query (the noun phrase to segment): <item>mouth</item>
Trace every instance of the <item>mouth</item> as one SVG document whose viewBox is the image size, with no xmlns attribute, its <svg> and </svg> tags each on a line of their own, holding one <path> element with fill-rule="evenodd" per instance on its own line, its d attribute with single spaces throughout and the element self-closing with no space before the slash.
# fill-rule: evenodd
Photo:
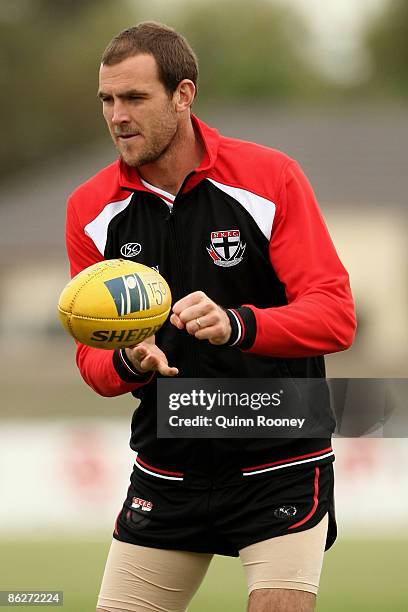
<svg viewBox="0 0 408 612">
<path fill-rule="evenodd" d="M 127 133 L 125 134 L 121 134 L 117 135 L 117 139 L 120 141 L 128 141 L 141 135 L 137 133 L 133 133 L 129 134 Z"/>
</svg>

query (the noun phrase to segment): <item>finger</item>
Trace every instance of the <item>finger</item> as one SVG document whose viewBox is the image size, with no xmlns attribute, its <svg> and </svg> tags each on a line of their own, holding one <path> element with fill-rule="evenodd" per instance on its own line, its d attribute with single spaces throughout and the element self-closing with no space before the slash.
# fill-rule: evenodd
<svg viewBox="0 0 408 612">
<path fill-rule="evenodd" d="M 185 325 L 177 315 L 173 313 L 170 318 L 170 323 L 172 324 L 179 329 L 184 329 Z"/>
<path fill-rule="evenodd" d="M 218 307 L 215 303 L 209 300 L 205 300 L 195 305 L 189 307 L 185 309 L 178 315 L 181 321 L 186 325 L 189 321 L 193 321 L 200 317 L 200 320 L 211 313 L 217 311 Z"/>
<path fill-rule="evenodd" d="M 129 356 L 137 354 L 135 353 L 142 355 L 144 350 L 146 352 L 151 349 L 151 345 L 155 345 L 155 335 L 152 335 L 145 339 L 141 342 L 138 344 L 132 346 L 125 349 L 127 353 L 131 352 L 127 355 Z"/>
<path fill-rule="evenodd" d="M 203 291 L 198 291 L 189 294 L 176 302 L 173 306 L 173 313 L 179 315 L 182 311 L 191 306 L 198 304 L 204 300 L 208 300 L 209 299 Z"/>
<path fill-rule="evenodd" d="M 141 363 L 141 366 L 144 371 L 157 371 L 164 376 L 174 376 L 178 374 L 178 368 L 168 366 L 167 362 L 156 355 L 149 354 Z"/>
<path fill-rule="evenodd" d="M 131 362 L 137 370 L 141 370 L 141 362 L 146 356 L 149 350 L 143 345 L 135 347 L 129 347 L 125 349 L 127 356 Z"/>
<path fill-rule="evenodd" d="M 140 360 L 140 369 L 145 372 L 150 371 L 157 371 L 159 366 L 160 359 L 155 355 L 154 355 L 150 353 Z"/>
<path fill-rule="evenodd" d="M 197 317 L 187 322 L 185 326 L 187 331 L 191 335 L 196 335 L 200 330 L 204 330 L 206 328 L 211 327 L 219 323 L 219 317 L 215 311 L 207 315 Z"/>
<path fill-rule="evenodd" d="M 176 376 L 179 372 L 178 368 L 169 366 L 164 362 L 160 362 L 158 365 L 157 371 L 163 376 L 169 377 Z"/>
<path fill-rule="evenodd" d="M 144 344 L 139 344 L 141 345 L 136 345 L 136 346 L 132 348 L 132 354 L 140 356 L 145 355 L 149 352 L 149 348 Z"/>
<path fill-rule="evenodd" d="M 142 346 L 133 347 L 132 353 L 133 357 L 139 361 L 140 363 L 149 353 L 149 349 L 145 346 L 140 345 Z"/>
<path fill-rule="evenodd" d="M 161 350 L 159 355 L 153 352 L 149 345 L 141 344 L 132 348 L 132 361 L 138 370 L 143 372 L 154 371 L 158 371 L 164 376 L 176 376 L 179 372 L 177 368 L 171 367 L 168 366 L 167 360 Z"/>
<path fill-rule="evenodd" d="M 217 345 L 224 344 L 228 341 L 229 337 L 227 330 L 220 324 L 218 324 L 199 330 L 193 335 L 199 340 L 208 340 L 212 344 Z"/>
</svg>

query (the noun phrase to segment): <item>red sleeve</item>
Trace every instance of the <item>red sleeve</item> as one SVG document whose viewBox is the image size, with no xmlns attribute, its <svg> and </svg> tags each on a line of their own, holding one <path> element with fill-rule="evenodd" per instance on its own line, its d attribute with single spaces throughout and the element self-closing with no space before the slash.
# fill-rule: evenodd
<svg viewBox="0 0 408 612">
<path fill-rule="evenodd" d="M 261 309 L 249 304 L 239 309 L 246 330 L 240 346 L 251 352 L 264 355 L 293 358 L 322 355 L 348 349 L 353 342 L 356 325 L 354 306 L 347 272 L 340 261 L 318 207 L 315 196 L 309 182 L 296 162 L 292 162 L 286 167 L 279 196 L 276 217 L 274 222 L 270 244 L 270 259 L 277 276 L 284 285 L 288 304 L 280 307 Z"/>
<path fill-rule="evenodd" d="M 99 394 L 103 396 L 115 396 L 130 392 L 146 384 L 144 376 L 142 382 L 128 382 L 134 377 L 126 373 L 126 369 L 121 367 L 119 358 L 114 360 L 115 351 L 99 349 L 87 346 L 77 342 L 76 362 L 82 377 L 89 386 Z M 104 259 L 92 241 L 85 233 L 75 208 L 73 196 L 68 200 L 66 230 L 66 240 L 71 276 L 74 276 L 87 267 Z M 124 380 L 123 376 L 129 380 Z M 116 370 L 115 363 L 118 365 Z"/>
</svg>

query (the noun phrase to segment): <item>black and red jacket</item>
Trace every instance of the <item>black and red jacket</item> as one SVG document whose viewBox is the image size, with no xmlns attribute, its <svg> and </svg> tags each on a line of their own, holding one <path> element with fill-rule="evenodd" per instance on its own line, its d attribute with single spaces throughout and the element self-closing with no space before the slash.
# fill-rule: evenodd
<svg viewBox="0 0 408 612">
<path fill-rule="evenodd" d="M 259 378 L 282 377 L 324 377 L 325 372 L 323 355 L 347 349 L 353 341 L 356 322 L 348 275 L 338 257 L 317 205 L 311 186 L 297 163 L 281 152 L 252 143 L 224 137 L 193 116 L 194 126 L 204 141 L 206 153 L 199 167 L 187 177 L 171 208 L 161 196 L 143 183 L 136 170 L 119 161 L 111 164 L 78 188 L 69 199 L 67 215 L 67 246 L 72 276 L 99 260 L 128 256 L 133 260 L 158 269 L 170 285 L 174 301 L 194 291 L 201 290 L 222 307 L 229 309 L 233 332 L 229 346 L 214 346 L 206 341 L 199 341 L 167 322 L 155 338 L 168 357 L 169 364 L 178 367 L 181 377 Z M 223 481 L 242 478 L 242 474 L 265 472 L 303 463 L 333 461 L 330 439 L 173 440 L 156 438 L 156 384 L 154 376 L 147 379 L 133 374 L 122 352 L 102 350 L 78 344 L 77 363 L 84 380 L 99 394 L 111 397 L 131 391 L 142 403 L 133 415 L 131 446 L 138 454 L 137 463 L 141 469 L 161 478 Z"/>
</svg>

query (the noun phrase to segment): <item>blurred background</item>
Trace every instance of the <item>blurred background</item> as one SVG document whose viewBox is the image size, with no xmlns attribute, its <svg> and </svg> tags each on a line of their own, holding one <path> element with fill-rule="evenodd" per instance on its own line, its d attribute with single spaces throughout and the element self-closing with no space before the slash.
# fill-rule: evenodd
<svg viewBox="0 0 408 612">
<path fill-rule="evenodd" d="M 112 399 L 99 398 L 82 382 L 75 367 L 73 342 L 64 336 L 56 316 L 57 296 L 68 279 L 64 240 L 65 201 L 73 188 L 116 158 L 96 98 L 99 59 L 108 41 L 121 29 L 150 18 L 172 25 L 186 36 L 200 58 L 200 80 L 195 113 L 225 134 L 279 148 L 300 161 L 313 185 L 339 254 L 349 271 L 358 313 L 359 329 L 353 349 L 327 358 L 329 377 L 408 377 L 407 153 L 408 131 L 408 3 L 404 0 L 204 0 L 16 0 L 0 3 L 1 146 L 0 151 L 0 530 L 0 589 L 64 589 L 66 611 L 93 610 L 115 517 L 121 505 L 133 459 L 128 446 L 130 419 L 134 407 L 131 396 Z M 408 525 L 408 445 L 406 439 L 336 439 L 337 509 L 340 533 L 337 545 L 327 555 L 317 610 L 401 611 L 408 609 L 408 593 L 406 581 Z M 189 610 L 195 612 L 245 610 L 245 588 L 239 561 L 217 558 Z"/>
</svg>

